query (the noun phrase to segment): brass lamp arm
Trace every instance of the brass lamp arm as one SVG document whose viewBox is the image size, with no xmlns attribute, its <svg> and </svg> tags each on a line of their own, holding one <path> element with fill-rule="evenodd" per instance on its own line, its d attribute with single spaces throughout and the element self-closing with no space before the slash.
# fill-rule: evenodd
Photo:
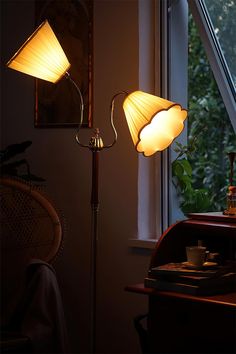
<svg viewBox="0 0 236 354">
<path fill-rule="evenodd" d="M 110 107 L 110 121 L 114 134 L 114 141 L 110 144 L 106 146 L 103 147 L 105 148 L 109 148 L 113 146 L 116 142 L 118 137 L 116 129 L 114 123 L 114 113 L 115 101 L 117 97 L 118 96 L 122 94 L 127 95 L 129 94 L 125 91 L 121 91 L 117 93 L 112 97 Z"/>
<path fill-rule="evenodd" d="M 90 146 L 85 144 L 81 143 L 79 139 L 79 131 L 81 127 L 83 122 L 84 108 L 84 102 L 83 97 L 81 91 L 79 87 L 71 77 L 69 73 L 67 71 L 65 75 L 65 76 L 73 85 L 75 87 L 78 94 L 80 98 L 80 109 L 81 107 L 80 114 L 80 120 L 76 135 L 76 140 L 79 145 L 83 147 L 90 148 Z"/>
<path fill-rule="evenodd" d="M 118 137 L 116 129 L 114 123 L 114 111 L 115 101 L 117 97 L 118 96 L 122 94 L 127 95 L 129 94 L 125 91 L 121 91 L 115 94 L 112 98 L 110 106 L 110 122 L 114 135 L 114 139 L 112 143 L 108 145 L 104 145 L 100 136 L 99 129 L 95 129 L 95 136 L 91 137 L 89 144 L 82 144 L 79 138 L 79 132 L 81 128 L 83 120 L 84 108 L 83 96 L 79 87 L 71 77 L 69 73 L 67 71 L 65 77 L 70 80 L 71 83 L 73 84 L 77 91 L 79 95 L 80 99 L 81 110 L 80 119 L 79 125 L 75 137 L 78 144 L 82 147 L 88 148 L 91 150 L 101 150 L 105 148 L 111 148 L 117 141 L 117 137 Z"/>
</svg>

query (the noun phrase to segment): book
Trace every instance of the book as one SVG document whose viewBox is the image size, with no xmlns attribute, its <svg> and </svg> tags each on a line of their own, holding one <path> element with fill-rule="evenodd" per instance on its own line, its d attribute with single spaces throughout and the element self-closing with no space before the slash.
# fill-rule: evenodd
<svg viewBox="0 0 236 354">
<path fill-rule="evenodd" d="M 195 284 L 186 283 L 179 281 L 169 281 L 162 278 L 156 278 L 146 277 L 144 280 L 144 285 L 147 287 L 157 289 L 157 290 L 178 292 L 195 295 L 211 295 L 228 292 L 235 291 L 236 287 L 236 272 L 230 272 L 216 278 L 209 278 L 205 279 L 203 283 Z"/>
<path fill-rule="evenodd" d="M 155 277 L 161 277 L 159 276 L 165 277 L 172 277 L 173 280 L 178 277 L 181 276 L 189 276 L 208 277 L 206 278 L 212 277 L 216 277 L 220 275 L 224 274 L 232 270 L 232 265 L 230 264 L 222 265 L 218 265 L 214 267 L 204 267 L 200 269 L 194 269 L 186 267 L 185 261 L 181 263 L 169 263 L 155 267 L 151 268 L 148 273 L 148 276 Z"/>
<path fill-rule="evenodd" d="M 172 275 L 172 274 L 159 275 L 155 275 L 153 276 L 149 271 L 148 277 L 152 278 L 153 279 L 163 280 L 172 282 L 176 282 L 193 285 L 204 285 L 204 283 L 206 283 L 211 279 L 215 277 L 210 277 L 194 275 L 180 275 L 176 274 Z"/>
</svg>

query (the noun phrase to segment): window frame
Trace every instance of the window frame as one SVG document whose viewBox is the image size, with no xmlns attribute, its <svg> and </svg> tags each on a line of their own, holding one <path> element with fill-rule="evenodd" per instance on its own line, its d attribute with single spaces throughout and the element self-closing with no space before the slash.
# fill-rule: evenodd
<svg viewBox="0 0 236 354">
<path fill-rule="evenodd" d="M 138 156 L 138 216 L 138 239 L 148 241 L 152 240 L 156 241 L 163 231 L 162 222 L 163 217 L 162 212 L 161 190 L 162 180 L 162 161 L 161 154 L 159 153 L 147 158 L 141 155 Z M 160 66 L 160 27 L 160 0 L 139 0 L 139 89 L 148 92 L 155 94 L 160 95 L 160 77 L 156 72 Z"/>
<path fill-rule="evenodd" d="M 208 12 L 203 0 L 188 0 L 189 7 L 199 31 L 200 36 L 203 44 L 205 48 L 208 59 L 216 81 L 218 87 L 223 100 L 230 119 L 235 132 L 236 132 L 236 97 L 235 92 L 232 87 L 232 82 L 230 73 L 229 73 L 227 65 L 220 49 L 219 50 L 220 45 L 214 33 L 214 29 L 209 16 L 208 17 Z"/>
<path fill-rule="evenodd" d="M 169 225 L 169 186 L 168 182 L 169 176 L 169 154 L 167 150 L 163 152 L 159 152 L 148 158 L 141 155 L 138 156 L 138 201 L 137 226 L 138 230 L 137 239 L 129 239 L 129 246 L 133 247 L 150 248 L 154 247 L 158 239 Z M 166 74 L 168 70 L 167 61 L 167 10 L 166 1 L 160 0 L 139 0 L 139 89 L 148 92 L 167 98 Z"/>
<path fill-rule="evenodd" d="M 167 19 L 168 23 L 167 26 L 167 41 L 166 45 L 168 52 L 168 66 L 166 74 L 167 98 L 173 101 L 180 103 L 184 108 L 188 108 L 188 4 L 186 0 L 182 0 L 178 1 L 174 0 L 168 0 Z M 176 154 L 174 150 L 175 144 L 175 140 L 185 145 L 187 141 L 187 127 L 188 121 L 186 121 L 184 130 L 178 138 L 174 140 L 169 149 L 169 181 L 168 179 L 169 187 L 169 224 L 173 224 L 178 220 L 184 219 L 185 217 L 180 208 L 177 193 L 172 181 L 171 164 L 176 157 Z"/>
<path fill-rule="evenodd" d="M 186 32 L 188 24 L 186 13 L 187 2 L 173 0 L 139 0 L 139 69 L 139 89 L 150 92 L 162 97 L 180 103 L 185 109 L 187 106 L 187 57 L 188 37 Z M 177 197 L 172 186 L 171 162 L 174 157 L 172 146 L 164 151 L 158 153 L 151 157 L 146 158 L 139 154 L 138 185 L 138 232 L 137 239 L 128 240 L 131 247 L 152 248 L 163 233 L 171 224 L 184 217 L 178 206 Z M 172 44 L 177 42 L 181 40 L 181 49 L 178 54 L 178 68 L 176 68 L 176 60 L 171 60 L 173 51 L 177 48 Z M 184 89 L 180 93 L 179 84 L 175 85 L 176 75 L 178 76 L 178 81 L 185 82 Z M 187 140 L 186 128 L 177 140 L 183 142 Z M 185 23 L 182 21 L 176 21 L 181 12 L 185 12 Z M 179 22 L 179 31 L 173 30 L 173 24 Z M 184 41 L 180 38 L 184 31 L 185 36 Z M 185 54 L 185 61 L 182 60 L 183 52 L 183 47 Z"/>
</svg>

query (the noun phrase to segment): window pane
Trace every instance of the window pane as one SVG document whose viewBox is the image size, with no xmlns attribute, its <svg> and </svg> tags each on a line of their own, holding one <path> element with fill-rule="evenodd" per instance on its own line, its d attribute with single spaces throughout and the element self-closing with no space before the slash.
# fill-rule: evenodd
<svg viewBox="0 0 236 354">
<path fill-rule="evenodd" d="M 214 28 L 214 32 L 218 40 L 229 70 L 233 81 L 234 91 L 236 90 L 236 43 L 235 39 L 236 29 L 236 0 L 205 0 L 205 3 Z"/>
<path fill-rule="evenodd" d="M 203 46 L 196 27 L 191 15 L 190 14 L 189 25 L 189 53 L 188 76 L 189 80 L 188 85 L 189 114 L 188 125 L 188 146 L 194 146 L 194 150 L 187 155 L 193 169 L 192 174 L 192 179 L 194 190 L 205 189 L 208 196 L 208 203 L 205 204 L 205 210 L 191 210 L 194 211 L 222 211 L 225 207 L 227 189 L 229 182 L 229 160 L 226 152 L 236 151 L 236 137 L 212 72 Z M 234 179 L 234 184 L 236 184 L 236 175 Z"/>
</svg>

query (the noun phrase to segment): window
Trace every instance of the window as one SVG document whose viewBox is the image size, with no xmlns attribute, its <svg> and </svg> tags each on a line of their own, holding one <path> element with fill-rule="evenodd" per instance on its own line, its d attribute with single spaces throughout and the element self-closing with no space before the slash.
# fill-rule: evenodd
<svg viewBox="0 0 236 354">
<path fill-rule="evenodd" d="M 222 45 L 225 39 L 225 32 L 230 24 L 222 26 L 222 21 L 226 23 L 226 19 L 222 17 L 222 11 L 226 13 L 229 9 L 228 7 L 221 11 L 223 1 L 214 0 L 206 1 L 214 15 L 214 20 L 210 18 L 204 1 L 189 0 L 190 15 L 189 28 L 189 47 L 188 64 L 184 61 L 187 56 L 186 52 L 181 52 L 178 45 L 174 47 L 173 42 L 179 44 L 181 40 L 186 44 L 187 36 L 179 38 L 181 22 L 185 24 L 188 18 L 187 11 L 180 12 L 181 8 L 187 10 L 187 0 L 170 1 L 170 41 L 171 55 L 170 74 L 179 68 L 175 65 L 176 53 L 183 57 L 180 70 L 186 71 L 188 66 L 188 85 L 179 89 L 184 97 L 184 89 L 188 95 L 189 117 L 185 143 L 191 144 L 195 140 L 196 150 L 187 156 L 192 168 L 191 185 L 188 185 L 189 181 L 182 179 L 183 184 L 179 194 L 182 199 L 182 209 L 185 213 L 192 211 L 211 211 L 222 210 L 225 200 L 229 167 L 227 156 L 227 151 L 236 151 L 236 138 L 234 130 L 236 125 L 235 102 L 234 98 L 235 94 L 235 61 L 229 60 L 230 54 L 220 46 L 220 40 Z M 174 99 L 176 99 L 176 80 L 172 81 L 172 75 L 170 75 L 169 86 L 174 88 Z M 231 6 L 233 1 L 228 0 L 223 2 Z M 235 44 L 232 43 L 230 51 L 235 51 Z M 173 211 L 176 205 L 174 197 L 172 203 Z M 172 216 L 172 223 L 176 218 L 176 211 Z M 220 16 L 221 27 L 216 24 Z M 172 150 L 172 160 L 177 157 Z M 206 49 L 207 57 L 204 51 L 203 44 Z M 233 41 L 233 36 L 227 39 Z M 211 25 L 213 20 L 215 28 Z M 195 23 L 199 26 L 197 30 Z M 171 189 L 176 191 L 176 187 Z"/>
<path fill-rule="evenodd" d="M 189 108 L 188 131 L 188 145 L 194 148 L 188 156 L 192 169 L 192 183 L 195 189 L 202 189 L 201 198 L 198 203 L 202 205 L 197 205 L 197 201 L 191 204 L 192 208 L 196 207 L 198 212 L 205 211 L 221 211 L 226 208 L 226 201 L 227 187 L 229 183 L 229 160 L 227 156 L 228 152 L 235 151 L 236 147 L 236 139 L 233 127 L 229 117 L 213 74 L 194 20 L 190 12 L 189 17 L 189 46 L 188 69 L 188 98 Z"/>
<path fill-rule="evenodd" d="M 139 77 L 140 83 L 140 88 L 149 92 L 153 92 L 158 95 L 182 104 L 183 107 L 187 107 L 187 73 L 186 69 L 187 65 L 187 20 L 183 21 L 177 20 L 182 17 L 187 18 L 186 2 L 180 2 L 181 6 L 174 7 L 174 11 L 170 13 L 169 1 L 164 0 L 139 0 L 140 51 L 140 73 Z M 138 236 L 139 240 L 149 241 L 160 237 L 164 230 L 175 220 L 183 217 L 182 213 L 175 213 L 178 211 L 177 202 L 173 205 L 172 201 L 176 199 L 169 187 L 171 180 L 169 164 L 170 156 L 170 152 L 166 150 L 148 159 L 139 155 L 138 192 L 139 196 L 138 209 Z M 173 21 L 173 25 L 171 33 L 172 38 L 171 43 L 175 45 L 170 49 L 169 44 L 170 36 L 169 29 L 169 15 Z M 131 240 L 130 245 L 135 246 L 140 246 L 145 244 Z M 186 140 L 186 133 L 182 133 L 180 139 Z M 179 30 L 177 33 L 174 27 L 179 25 Z M 173 64 L 179 65 L 176 71 Z M 173 58 L 171 64 L 168 58 Z"/>
<path fill-rule="evenodd" d="M 236 65 L 235 52 L 234 29 L 232 36 L 225 36 L 231 25 L 224 26 L 225 19 L 234 21 L 236 8 L 235 0 L 199 0 L 168 0 L 144 1 L 140 0 L 140 4 L 146 14 L 144 7 L 148 3 L 156 4 L 156 16 L 151 17 L 157 24 L 155 28 L 155 42 L 153 38 L 153 28 L 149 33 L 156 49 L 151 46 L 148 51 L 143 46 L 149 43 L 143 38 L 139 51 L 145 53 L 146 61 L 140 63 L 147 69 L 148 65 L 155 63 L 155 81 L 147 88 L 147 79 L 152 75 L 152 71 L 142 71 L 143 67 L 141 65 L 140 86 L 147 90 L 155 88 L 155 93 L 179 103 L 184 107 L 189 109 L 189 117 L 186 129 L 176 142 L 189 147 L 192 139 L 196 136 L 202 149 L 199 155 L 199 147 L 190 159 L 193 170 L 193 188 L 198 189 L 204 189 L 210 192 L 213 202 L 206 207 L 216 210 L 223 209 L 223 199 L 226 195 L 228 163 L 227 156 L 227 149 L 236 151 L 235 69 Z M 158 236 L 169 225 L 183 218 L 184 214 L 180 207 L 177 193 L 170 170 L 170 166 L 179 154 L 175 151 L 176 145 L 175 141 L 169 150 L 156 156 L 156 160 L 148 161 L 140 158 L 139 173 L 139 232 L 139 238 L 146 234 L 146 238 Z M 140 25 L 142 36 L 144 32 L 144 18 L 140 11 L 141 20 Z M 188 43 L 188 38 L 193 41 L 193 33 L 198 42 L 198 47 L 193 43 Z M 193 80 L 199 79 L 204 71 L 203 82 L 199 85 Z M 210 81 L 214 95 L 207 90 Z M 232 15 L 227 16 L 235 3 Z M 199 139 L 199 130 L 204 135 Z M 203 129 L 204 120 L 208 123 Z M 147 60 L 147 53 L 152 53 Z"/>
<path fill-rule="evenodd" d="M 236 88 L 235 84 L 236 78 L 236 63 L 235 59 L 236 51 L 235 37 L 236 27 L 235 19 L 236 15 L 236 5 L 235 0 L 188 0 L 189 6 L 194 19 L 197 25 L 201 39 L 203 43 L 213 72 L 223 100 L 235 131 L 236 131 Z"/>
</svg>

